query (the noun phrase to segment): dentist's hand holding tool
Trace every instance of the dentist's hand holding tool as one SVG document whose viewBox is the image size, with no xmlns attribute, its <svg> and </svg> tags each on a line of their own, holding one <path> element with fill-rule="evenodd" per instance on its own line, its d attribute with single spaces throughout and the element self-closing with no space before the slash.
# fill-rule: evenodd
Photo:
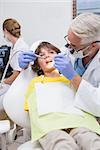
<svg viewBox="0 0 100 150">
<path fill-rule="evenodd" d="M 45 58 L 36 54 L 32 51 L 28 51 L 30 52 L 22 52 L 19 56 L 18 60 L 19 64 L 19 66 L 23 69 L 27 68 L 29 64 L 33 64 L 37 57 L 43 59 Z"/>
<path fill-rule="evenodd" d="M 35 61 L 37 56 L 35 54 L 33 51 L 28 51 L 30 52 L 22 52 L 19 56 L 18 60 L 19 62 L 19 66 L 23 69 L 27 68 L 30 63 Z"/>
</svg>

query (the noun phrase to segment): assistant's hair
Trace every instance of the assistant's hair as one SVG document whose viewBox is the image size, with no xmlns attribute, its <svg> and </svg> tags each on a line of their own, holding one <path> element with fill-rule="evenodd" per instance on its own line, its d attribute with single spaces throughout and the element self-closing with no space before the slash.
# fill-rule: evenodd
<svg viewBox="0 0 100 150">
<path fill-rule="evenodd" d="M 21 34 L 21 26 L 15 19 L 9 18 L 10 19 L 6 19 L 3 23 L 3 31 L 5 29 L 11 34 L 15 37 L 19 38 Z"/>
<path fill-rule="evenodd" d="M 54 50 L 57 54 L 61 52 L 60 49 L 59 49 L 50 43 L 48 42 L 43 41 L 45 42 L 41 42 L 35 51 L 35 53 L 39 55 L 39 53 L 40 53 L 42 48 L 44 48 L 45 50 L 45 48 L 49 51 L 50 50 Z M 44 74 L 38 63 L 38 62 L 37 58 L 34 62 L 34 65 L 32 65 L 32 70 L 38 74 L 36 75 L 43 75 Z"/>
<path fill-rule="evenodd" d="M 70 30 L 76 35 L 80 38 L 81 38 L 81 44 L 85 44 L 94 42 L 99 40 L 100 42 L 100 15 L 99 15 L 92 13 L 85 13 L 78 15 L 72 22 L 70 26 Z"/>
</svg>

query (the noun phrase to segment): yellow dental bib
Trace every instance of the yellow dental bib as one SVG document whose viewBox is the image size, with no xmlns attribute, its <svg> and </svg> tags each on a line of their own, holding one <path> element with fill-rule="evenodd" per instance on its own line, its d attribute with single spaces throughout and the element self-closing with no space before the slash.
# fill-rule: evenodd
<svg viewBox="0 0 100 150">
<path fill-rule="evenodd" d="M 40 138 L 49 132 L 53 130 L 60 129 L 72 128 L 81 127 L 85 127 L 91 130 L 100 134 L 100 127 L 98 123 L 95 118 L 91 115 L 80 110 L 74 107 L 74 94 L 75 94 L 73 90 L 70 86 L 70 81 L 63 77 L 62 76 L 53 78 L 40 76 L 41 77 L 36 77 L 31 81 L 26 94 L 26 97 L 24 109 L 27 111 L 29 110 L 30 121 L 31 123 L 31 127 L 32 141 L 38 140 Z"/>
</svg>

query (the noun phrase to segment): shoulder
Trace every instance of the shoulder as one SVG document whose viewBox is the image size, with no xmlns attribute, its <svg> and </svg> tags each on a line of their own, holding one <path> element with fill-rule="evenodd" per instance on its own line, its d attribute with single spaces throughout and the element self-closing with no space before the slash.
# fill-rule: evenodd
<svg viewBox="0 0 100 150">
<path fill-rule="evenodd" d="M 16 42 L 14 46 L 14 49 L 21 50 L 25 51 L 26 50 L 30 49 L 29 48 L 28 44 L 25 42 L 23 38 L 19 38 Z"/>
<path fill-rule="evenodd" d="M 34 83 L 42 81 L 40 80 L 41 78 L 41 76 L 36 76 L 38 77 L 34 77 L 30 82 L 29 84 L 31 87 Z"/>
</svg>

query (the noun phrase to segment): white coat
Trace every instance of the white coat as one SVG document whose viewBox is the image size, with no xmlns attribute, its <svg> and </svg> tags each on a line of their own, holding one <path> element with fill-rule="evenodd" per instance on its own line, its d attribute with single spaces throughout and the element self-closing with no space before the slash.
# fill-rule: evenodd
<svg viewBox="0 0 100 150">
<path fill-rule="evenodd" d="M 100 117 L 100 49 L 99 51 L 95 57 L 93 59 L 89 65 L 87 69 L 83 75 L 82 78 L 83 78 L 78 89 L 76 93 L 75 102 L 75 106 L 89 113 L 94 115 L 95 116 Z"/>
</svg>

